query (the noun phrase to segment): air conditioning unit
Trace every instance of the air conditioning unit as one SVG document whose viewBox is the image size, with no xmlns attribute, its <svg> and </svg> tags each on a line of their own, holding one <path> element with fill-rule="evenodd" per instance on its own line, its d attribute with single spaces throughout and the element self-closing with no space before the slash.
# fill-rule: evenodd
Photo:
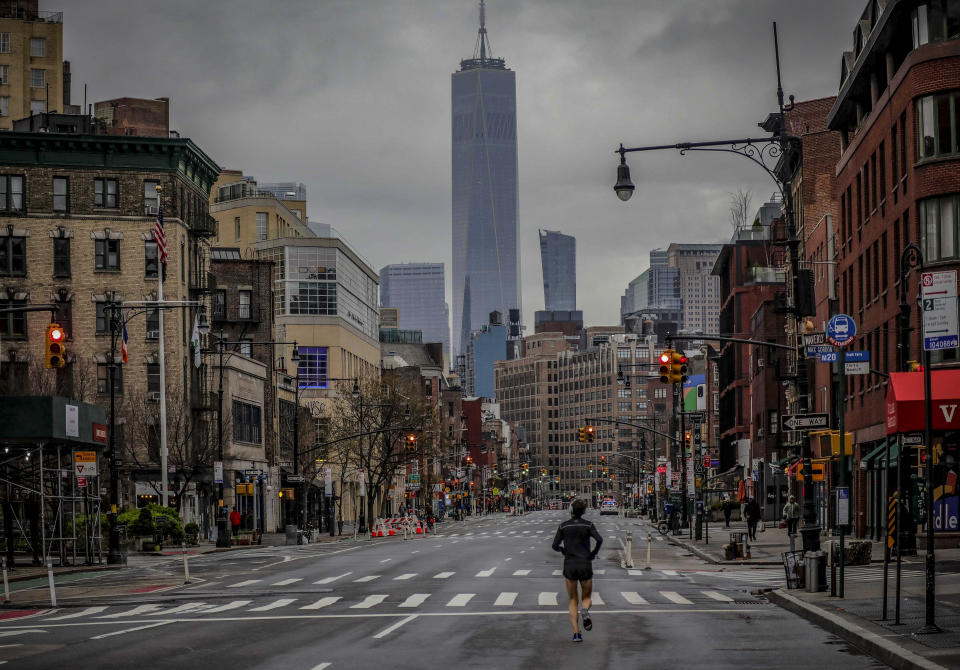
<svg viewBox="0 0 960 670">
<path fill-rule="evenodd" d="M 762 358 L 758 358 L 757 361 L 757 367 L 761 369 L 764 367 L 764 359 Z"/>
<path fill-rule="evenodd" d="M 159 330 L 148 330 L 146 333 L 146 339 L 150 340 L 154 340 L 159 339 Z"/>
<path fill-rule="evenodd" d="M 147 394 L 148 401 L 156 402 L 160 402 L 160 392 L 156 391 L 149 391 Z"/>
<path fill-rule="evenodd" d="M 144 211 L 145 215 L 158 215 L 158 207 L 151 205 L 144 205 Z"/>
</svg>

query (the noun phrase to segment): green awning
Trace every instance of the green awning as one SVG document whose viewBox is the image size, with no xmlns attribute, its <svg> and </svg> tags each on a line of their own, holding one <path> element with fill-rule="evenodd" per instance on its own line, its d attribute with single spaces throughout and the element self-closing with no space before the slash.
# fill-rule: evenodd
<svg viewBox="0 0 960 670">
<path fill-rule="evenodd" d="M 885 440 L 880 442 L 879 446 L 869 453 L 863 460 L 867 463 L 869 468 L 879 469 L 885 467 L 885 460 L 887 444 Z M 891 467 L 895 466 L 898 455 L 898 445 L 891 440 L 890 450 Z"/>
<path fill-rule="evenodd" d="M 772 466 L 783 469 L 794 461 L 799 459 L 797 456 L 788 456 L 784 458 L 771 464 Z"/>
<path fill-rule="evenodd" d="M 875 449 L 871 451 L 865 456 L 861 460 L 861 462 L 865 462 L 869 465 L 872 460 L 876 459 L 881 458 L 885 451 L 886 447 L 886 440 L 882 440 L 879 444 Z"/>
</svg>

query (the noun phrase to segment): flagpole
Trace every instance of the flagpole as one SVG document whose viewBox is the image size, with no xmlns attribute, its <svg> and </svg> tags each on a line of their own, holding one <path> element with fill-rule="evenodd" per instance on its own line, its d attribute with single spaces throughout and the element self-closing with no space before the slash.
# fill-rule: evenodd
<svg viewBox="0 0 960 670">
<path fill-rule="evenodd" d="M 162 305 L 164 300 L 163 291 L 163 282 L 166 269 L 166 243 L 162 215 L 162 186 L 158 184 L 156 188 L 158 199 L 157 227 L 165 239 L 158 240 L 158 290 L 157 295 L 158 303 L 162 306 L 158 309 L 159 325 L 159 363 L 160 405 L 160 442 L 161 488 L 161 505 L 167 509 L 169 500 L 167 467 L 168 460 L 167 437 L 165 361 L 164 312 Z M 163 249 L 159 248 L 162 244 Z"/>
</svg>

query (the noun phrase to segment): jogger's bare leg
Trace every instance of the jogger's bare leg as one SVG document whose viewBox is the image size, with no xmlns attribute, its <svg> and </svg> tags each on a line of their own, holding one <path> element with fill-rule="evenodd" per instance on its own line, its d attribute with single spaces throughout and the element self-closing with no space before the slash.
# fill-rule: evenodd
<svg viewBox="0 0 960 670">
<path fill-rule="evenodd" d="M 578 600 L 577 582 L 569 579 L 565 579 L 566 588 L 569 598 L 569 615 L 573 628 L 574 633 L 580 633 L 578 617 Z"/>
<path fill-rule="evenodd" d="M 591 599 L 592 593 L 592 579 L 588 579 L 580 582 L 581 592 L 581 598 L 582 608 L 585 610 L 589 610 L 592 603 Z"/>
</svg>

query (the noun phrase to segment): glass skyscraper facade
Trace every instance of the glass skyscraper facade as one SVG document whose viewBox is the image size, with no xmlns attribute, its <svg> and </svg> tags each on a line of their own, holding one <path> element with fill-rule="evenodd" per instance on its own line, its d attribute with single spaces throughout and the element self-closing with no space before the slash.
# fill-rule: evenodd
<svg viewBox="0 0 960 670">
<path fill-rule="evenodd" d="M 445 299 L 445 288 L 444 267 L 443 263 L 407 263 L 387 265 L 380 270 L 380 306 L 398 309 L 397 327 L 402 330 L 421 330 L 423 335 L 423 342 L 442 342 L 445 355 L 450 353 L 449 309 Z"/>
<path fill-rule="evenodd" d="M 544 293 L 545 311 L 576 310 L 576 242 L 574 237 L 554 231 L 539 230 Z"/>
<path fill-rule="evenodd" d="M 482 8 L 481 23 L 474 57 L 461 61 L 460 70 L 452 75 L 452 207 L 453 337 L 456 353 L 464 353 L 472 332 L 487 323 L 490 312 L 495 310 L 507 315 L 511 308 L 521 309 L 520 290 L 520 269 L 517 228 L 518 194 L 518 174 L 515 73 L 506 68 L 504 59 L 490 57 Z"/>
</svg>

